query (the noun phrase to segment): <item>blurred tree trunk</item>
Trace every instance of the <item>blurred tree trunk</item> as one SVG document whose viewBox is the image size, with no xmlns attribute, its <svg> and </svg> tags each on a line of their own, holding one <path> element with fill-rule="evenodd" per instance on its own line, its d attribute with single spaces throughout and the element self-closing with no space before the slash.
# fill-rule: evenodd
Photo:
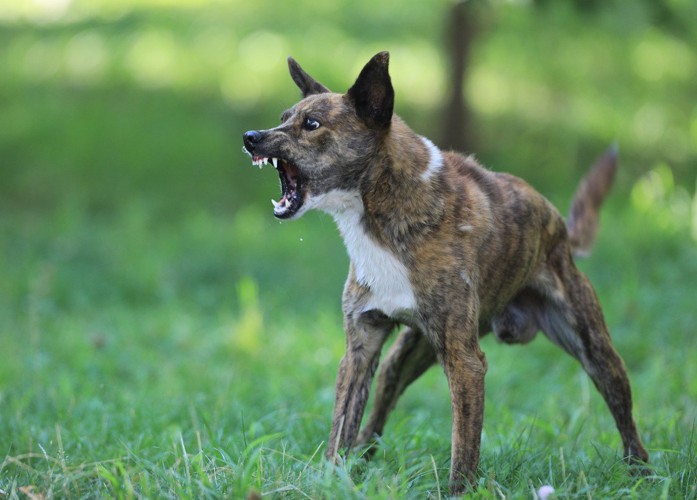
<svg viewBox="0 0 697 500">
<path fill-rule="evenodd" d="M 443 114 L 444 118 L 441 145 L 445 149 L 452 149 L 462 152 L 474 152 L 477 139 L 475 129 L 472 123 L 472 115 L 464 95 L 464 84 L 468 75 L 468 66 L 473 42 L 479 33 L 480 7 L 480 0 L 465 0 L 456 2 L 448 11 L 448 18 L 446 22 L 446 48 L 448 56 L 449 77 L 448 96 Z"/>
</svg>

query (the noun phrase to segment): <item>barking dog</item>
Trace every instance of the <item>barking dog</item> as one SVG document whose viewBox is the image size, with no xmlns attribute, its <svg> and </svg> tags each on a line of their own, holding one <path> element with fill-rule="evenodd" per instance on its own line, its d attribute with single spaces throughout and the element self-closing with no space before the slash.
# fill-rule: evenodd
<svg viewBox="0 0 697 500">
<path fill-rule="evenodd" d="M 279 127 L 244 133 L 244 147 L 256 166 L 271 162 L 279 173 L 283 197 L 273 205 L 276 218 L 294 220 L 312 208 L 328 212 L 335 219 L 351 260 L 342 302 L 348 347 L 339 367 L 334 412 L 326 457 L 334 461 L 340 450 L 371 443 L 382 432 L 388 415 L 407 386 L 438 361 L 443 366 L 449 386 L 453 417 L 450 483 L 451 493 L 457 494 L 476 484 L 483 416 L 486 359 L 479 345 L 479 337 L 491 331 L 504 343 L 527 343 L 540 331 L 580 362 L 605 400 L 615 420 L 629 462 L 648 462 L 648 455 L 638 435 L 632 412 L 632 396 L 624 363 L 612 345 L 598 300 L 588 279 L 576 268 L 572 256 L 588 252 L 595 237 L 599 208 L 615 174 L 616 152 L 606 152 L 579 187 L 566 225 L 555 207 L 525 182 L 513 176 L 484 170 L 473 158 L 439 150 L 430 140 L 415 133 L 393 112 L 394 93 L 388 70 L 389 54 L 385 51 L 371 58 L 346 94 L 335 94 L 309 76 L 291 57 L 288 61 L 291 76 L 304 98 L 282 114 Z M 374 407 L 363 429 L 358 432 L 383 342 L 398 324 L 405 326 L 387 354 L 378 374 Z"/>
</svg>

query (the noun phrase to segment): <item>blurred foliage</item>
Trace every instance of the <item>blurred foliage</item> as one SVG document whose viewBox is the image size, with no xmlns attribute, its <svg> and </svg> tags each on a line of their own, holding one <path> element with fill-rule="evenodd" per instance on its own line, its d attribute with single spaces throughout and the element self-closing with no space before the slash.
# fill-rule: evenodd
<svg viewBox="0 0 697 500">
<path fill-rule="evenodd" d="M 290 53 L 312 74 L 338 92 L 348 88 L 366 60 L 378 50 L 389 49 L 398 110 L 418 132 L 439 140 L 448 77 L 444 30 L 452 2 L 341 1 L 324 4 L 309 1 L 97 0 L 16 0 L 0 4 L 0 309 L 15 320 L 42 303 L 49 315 L 61 310 L 84 315 L 107 304 L 190 304 L 216 315 L 238 302 L 240 318 L 235 323 L 250 350 L 261 344 L 253 336 L 265 323 L 262 311 L 336 311 L 347 259 L 332 222 L 314 213 L 279 230 L 268 200 L 277 196 L 277 178 L 271 168 L 258 172 L 240 150 L 243 130 L 273 126 L 282 110 L 296 101 L 299 93 L 288 76 L 285 60 Z M 489 167 L 522 175 L 564 208 L 575 185 L 595 156 L 614 140 L 621 145 L 620 193 L 611 196 L 611 205 L 624 207 L 665 236 L 697 235 L 697 197 L 694 193 L 697 158 L 697 27 L 685 20 L 697 18 L 697 3 L 684 0 L 590 2 L 513 2 L 473 0 L 479 26 L 463 91 L 473 112 L 478 155 Z M 26 305 L 34 287 L 49 285 L 50 301 Z M 638 249 L 636 274 L 642 273 L 655 240 Z M 611 238 L 603 244 L 616 255 L 625 252 L 622 240 Z M 334 294 L 299 293 L 307 289 L 338 291 Z"/>
<path fill-rule="evenodd" d="M 185 298 L 213 311 L 221 298 L 242 302 L 239 328 L 253 333 L 263 325 L 258 308 L 271 310 L 276 303 L 312 310 L 336 310 L 339 295 L 287 294 L 301 287 L 339 291 L 346 267 L 346 256 L 331 220 L 313 214 L 278 231 L 268 199 L 277 196 L 277 179 L 272 169 L 255 170 L 240 149 L 243 130 L 273 126 L 282 110 L 296 101 L 299 93 L 288 76 L 284 58 L 291 53 L 312 74 L 335 90 L 347 89 L 366 60 L 378 50 L 389 49 L 398 110 L 417 131 L 438 141 L 448 77 L 444 30 L 452 2 L 444 0 L 428 3 L 362 0 L 318 4 L 307 1 L 210 2 L 199 0 L 37 0 L 5 2 L 0 6 L 0 264 L 0 302 L 11 310 L 21 305 L 36 276 L 51 275 L 57 307 L 73 311 L 116 300 L 139 304 Z M 610 142 L 618 141 L 622 153 L 619 187 L 610 204 L 625 207 L 668 234 L 697 236 L 697 198 L 694 192 L 697 158 L 697 28 L 684 20 L 697 18 L 697 3 L 678 0 L 609 2 L 480 2 L 476 10 L 478 30 L 463 91 L 473 112 L 478 156 L 491 168 L 519 173 L 565 209 L 570 193 L 585 169 Z M 258 280 L 265 300 L 260 306 L 244 279 Z M 64 270 L 84 276 L 79 283 L 61 277 Z M 620 252 L 623 242 L 610 239 L 613 252 Z M 137 279 L 122 269 L 135 265 Z M 136 260 L 146 245 L 151 253 Z"/>
<path fill-rule="evenodd" d="M 417 131 L 438 141 L 441 109 L 448 84 L 443 32 L 451 2 L 444 0 L 429 3 L 357 0 L 319 4 L 307 1 L 209 2 L 201 0 L 12 0 L 0 6 L 0 195 L 3 208 L 52 208 L 67 203 L 93 211 L 110 210 L 133 198 L 142 199 L 165 215 L 190 205 L 228 212 L 273 196 L 268 181 L 252 172 L 239 150 L 241 131 L 274 125 L 281 110 L 294 102 L 298 94 L 287 75 L 284 58 L 291 53 L 315 76 L 339 92 L 349 87 L 363 63 L 379 49 L 392 51 L 391 69 L 397 94 L 397 109 Z M 612 141 L 619 142 L 623 159 L 622 178 L 625 186 L 658 164 L 668 165 L 678 182 L 693 191 L 697 160 L 697 26 L 684 20 L 697 18 L 697 4 L 687 0 L 636 1 L 618 0 L 611 2 L 481 2 L 480 31 L 464 90 L 474 113 L 479 156 L 488 166 L 522 175 L 547 193 L 568 193 L 591 160 Z"/>
</svg>

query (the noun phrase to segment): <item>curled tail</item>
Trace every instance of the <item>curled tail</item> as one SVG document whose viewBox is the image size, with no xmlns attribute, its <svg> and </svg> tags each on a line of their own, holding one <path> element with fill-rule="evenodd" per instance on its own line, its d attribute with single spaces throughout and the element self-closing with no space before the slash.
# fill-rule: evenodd
<svg viewBox="0 0 697 500">
<path fill-rule="evenodd" d="M 577 189 L 572 202 L 567 221 L 567 228 L 574 257 L 584 257 L 589 255 L 596 238 L 599 224 L 599 210 L 613 183 L 618 163 L 618 146 L 613 145 L 597 159 L 596 163 L 582 181 Z"/>
</svg>

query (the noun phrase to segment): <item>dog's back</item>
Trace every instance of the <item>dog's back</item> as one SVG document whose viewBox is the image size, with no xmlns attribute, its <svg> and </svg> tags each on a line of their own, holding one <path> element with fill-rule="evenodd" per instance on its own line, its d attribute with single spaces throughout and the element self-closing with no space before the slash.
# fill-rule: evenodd
<svg viewBox="0 0 697 500">
<path fill-rule="evenodd" d="M 600 207 L 611 187 L 617 165 L 617 150 L 613 147 L 600 157 L 580 184 L 574 196 L 568 222 L 565 223 L 559 211 L 544 197 L 523 180 L 510 174 L 493 172 L 484 168 L 473 158 L 454 153 L 444 153 L 448 183 L 454 199 L 445 205 L 452 209 L 453 228 L 449 231 L 459 236 L 463 254 L 469 256 L 466 268 L 470 270 L 469 279 L 483 282 L 487 285 L 479 288 L 480 319 L 485 322 L 498 312 L 524 287 L 534 284 L 538 274 L 546 272 L 545 266 L 552 251 L 557 247 L 568 246 L 574 256 L 586 256 L 590 251 L 597 233 Z M 443 238 L 436 238 L 441 245 Z"/>
</svg>

